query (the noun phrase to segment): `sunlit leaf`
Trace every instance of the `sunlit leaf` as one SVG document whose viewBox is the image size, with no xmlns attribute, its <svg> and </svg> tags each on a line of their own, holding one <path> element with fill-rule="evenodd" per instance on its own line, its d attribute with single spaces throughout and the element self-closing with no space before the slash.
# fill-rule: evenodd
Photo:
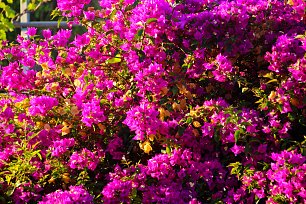
<svg viewBox="0 0 306 204">
<path fill-rule="evenodd" d="M 149 24 L 153 22 L 156 22 L 158 20 L 155 18 L 151 18 L 147 19 L 146 23 Z"/>
<path fill-rule="evenodd" d="M 109 59 L 105 62 L 108 64 L 113 64 L 121 62 L 121 58 L 117 57 L 116 57 Z"/>
</svg>

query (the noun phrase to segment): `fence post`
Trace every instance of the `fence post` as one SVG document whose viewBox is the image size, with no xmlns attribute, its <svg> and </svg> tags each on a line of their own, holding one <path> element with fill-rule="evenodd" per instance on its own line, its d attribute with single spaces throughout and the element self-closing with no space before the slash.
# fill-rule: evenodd
<svg viewBox="0 0 306 204">
<path fill-rule="evenodd" d="M 22 13 L 26 10 L 28 6 L 28 1 L 30 0 L 20 0 L 20 13 Z M 30 16 L 29 12 L 24 13 L 21 17 L 20 20 L 21 23 L 29 23 L 30 21 Z M 26 35 L 27 27 L 21 27 L 21 36 L 25 37 Z"/>
</svg>

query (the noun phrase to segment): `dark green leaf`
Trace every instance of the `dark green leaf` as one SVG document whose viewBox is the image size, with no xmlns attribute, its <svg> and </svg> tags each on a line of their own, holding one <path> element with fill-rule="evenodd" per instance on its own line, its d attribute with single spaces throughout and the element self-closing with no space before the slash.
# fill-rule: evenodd
<svg viewBox="0 0 306 204">
<path fill-rule="evenodd" d="M 174 96 L 175 95 L 178 93 L 179 90 L 175 85 L 171 90 Z"/>
<path fill-rule="evenodd" d="M 179 126 L 178 130 L 178 134 L 181 136 L 182 136 L 185 130 L 185 128 Z"/>
<path fill-rule="evenodd" d="M 144 29 L 142 28 L 137 31 L 137 36 L 141 37 L 143 35 Z"/>
</svg>

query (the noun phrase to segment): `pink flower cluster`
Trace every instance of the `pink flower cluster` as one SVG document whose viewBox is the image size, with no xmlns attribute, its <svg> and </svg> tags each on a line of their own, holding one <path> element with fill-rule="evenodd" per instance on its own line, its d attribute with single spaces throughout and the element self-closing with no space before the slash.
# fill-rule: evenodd
<svg viewBox="0 0 306 204">
<path fill-rule="evenodd" d="M 58 1 L 58 3 L 57 5 L 59 9 L 63 12 L 64 12 L 64 15 L 68 17 L 77 17 L 81 15 L 83 11 L 84 6 L 90 3 L 90 0 L 84 0 L 78 1 L 74 0 L 72 1 Z"/>
<path fill-rule="evenodd" d="M 46 115 L 48 111 L 52 109 L 53 107 L 58 105 L 58 100 L 55 98 L 47 96 L 40 96 L 36 97 L 33 97 L 30 102 L 29 113 L 31 116 L 40 115 Z"/>
<path fill-rule="evenodd" d="M 144 139 L 146 135 L 155 134 L 156 134 L 159 129 L 161 126 L 161 122 L 157 117 L 159 113 L 155 108 L 154 106 L 150 106 L 151 104 L 146 101 L 143 101 L 140 105 L 130 110 L 126 113 L 127 115 L 126 119 L 122 122 L 125 124 L 131 129 L 129 130 L 135 131 L 136 134 L 134 138 L 136 140 L 142 140 Z"/>
<path fill-rule="evenodd" d="M 93 197 L 85 190 L 83 186 L 70 186 L 69 189 L 69 191 L 61 191 L 59 190 L 49 194 L 44 197 L 43 197 L 42 201 L 39 202 L 39 204 L 44 204 L 61 203 L 65 204 L 74 203 L 86 203 L 90 204 L 93 203 Z"/>
<path fill-rule="evenodd" d="M 68 151 L 69 148 L 74 146 L 75 144 L 75 140 L 73 138 L 69 138 L 69 139 L 64 138 L 64 139 L 53 141 L 53 146 L 52 153 L 51 155 L 56 157 L 60 157 L 63 154 Z"/>
<path fill-rule="evenodd" d="M 92 152 L 87 149 L 84 148 L 80 153 L 76 152 L 73 153 L 70 157 L 69 163 L 69 167 L 72 169 L 82 169 L 87 168 L 93 171 L 97 166 L 99 162 L 99 158 Z"/>
</svg>

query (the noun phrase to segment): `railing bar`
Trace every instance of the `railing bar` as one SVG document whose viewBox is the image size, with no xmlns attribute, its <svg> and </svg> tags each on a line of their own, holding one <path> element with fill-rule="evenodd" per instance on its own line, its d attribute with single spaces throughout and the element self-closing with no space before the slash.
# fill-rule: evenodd
<svg viewBox="0 0 306 204">
<path fill-rule="evenodd" d="M 32 27 L 43 28 L 58 28 L 56 27 L 64 28 L 68 28 L 68 26 L 67 22 L 62 22 L 58 23 L 57 21 L 32 21 L 30 22 L 13 22 L 13 25 L 18 28 Z M 73 27 L 79 26 L 81 25 L 76 24 L 72 24 Z"/>
</svg>

